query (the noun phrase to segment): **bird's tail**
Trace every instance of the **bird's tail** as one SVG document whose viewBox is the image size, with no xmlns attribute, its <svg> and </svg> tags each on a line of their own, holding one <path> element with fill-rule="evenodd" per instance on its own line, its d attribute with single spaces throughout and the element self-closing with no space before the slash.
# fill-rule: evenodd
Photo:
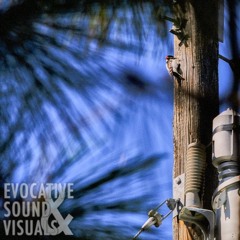
<svg viewBox="0 0 240 240">
<path fill-rule="evenodd" d="M 184 80 L 186 79 L 182 77 L 179 73 L 175 72 L 173 74 L 174 78 L 175 77 L 179 80 L 183 81 Z"/>
</svg>

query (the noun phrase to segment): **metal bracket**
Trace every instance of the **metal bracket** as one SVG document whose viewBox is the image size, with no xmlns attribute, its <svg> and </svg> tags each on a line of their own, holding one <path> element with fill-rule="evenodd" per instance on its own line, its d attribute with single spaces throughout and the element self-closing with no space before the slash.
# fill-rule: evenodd
<svg viewBox="0 0 240 240">
<path fill-rule="evenodd" d="M 233 177 L 228 180 L 227 180 L 218 186 L 218 187 L 213 194 L 212 201 L 212 206 L 214 210 L 219 209 L 226 201 L 227 200 L 226 191 L 229 187 L 231 187 L 236 184 L 240 184 L 240 175 L 238 176 Z"/>
<path fill-rule="evenodd" d="M 215 197 L 212 203 L 212 207 L 214 211 L 217 209 L 221 208 L 222 205 L 226 203 L 227 199 L 227 194 L 226 190 L 224 190 L 221 192 Z"/>
<path fill-rule="evenodd" d="M 184 192 L 185 184 L 185 174 L 182 174 L 174 179 L 173 186 L 173 198 L 179 200 L 176 207 L 173 212 L 173 217 L 175 217 L 178 215 L 180 220 L 182 220 L 186 222 L 192 223 L 198 226 L 201 230 L 204 236 L 204 239 L 208 239 L 210 240 L 214 239 L 214 234 L 215 216 L 214 212 L 210 210 L 200 208 L 192 207 L 186 207 L 184 206 L 185 202 L 185 196 Z"/>
<path fill-rule="evenodd" d="M 184 205 L 185 197 L 184 193 L 185 179 L 185 172 L 174 179 L 173 184 L 173 198 L 176 200 L 178 200 L 177 205 L 174 210 L 173 213 L 173 218 L 177 216 L 180 212 L 182 209 Z"/>
<path fill-rule="evenodd" d="M 184 221 L 187 222 L 192 223 L 198 226 L 202 232 L 205 240 L 207 239 L 210 240 L 214 239 L 214 232 L 215 220 L 215 216 L 214 212 L 210 210 L 192 207 L 183 207 L 179 215 L 179 219 Z"/>
</svg>

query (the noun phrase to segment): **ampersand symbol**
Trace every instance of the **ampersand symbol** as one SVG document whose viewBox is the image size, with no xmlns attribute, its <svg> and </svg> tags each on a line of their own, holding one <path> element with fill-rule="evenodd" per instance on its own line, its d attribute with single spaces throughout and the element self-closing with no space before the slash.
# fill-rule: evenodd
<svg viewBox="0 0 240 240">
<path fill-rule="evenodd" d="M 64 219 L 58 209 L 58 208 L 64 200 L 64 199 L 60 193 L 58 197 L 55 202 L 54 200 L 53 202 L 52 198 L 46 198 L 47 206 L 48 206 L 46 210 L 43 212 L 43 216 L 41 218 L 41 225 L 44 231 L 44 234 L 47 235 L 56 235 L 62 233 L 60 232 L 64 232 L 66 236 L 67 235 L 73 235 L 73 234 L 68 225 L 69 225 L 73 218 L 69 213 L 65 219 Z M 53 219 L 52 223 L 58 221 L 58 228 L 52 224 L 50 227 L 48 223 L 48 219 L 52 213 L 56 220 L 54 221 Z"/>
</svg>

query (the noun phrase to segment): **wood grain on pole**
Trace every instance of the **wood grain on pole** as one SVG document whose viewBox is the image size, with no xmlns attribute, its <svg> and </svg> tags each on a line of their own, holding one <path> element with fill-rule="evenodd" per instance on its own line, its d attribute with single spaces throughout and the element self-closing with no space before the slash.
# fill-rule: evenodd
<svg viewBox="0 0 240 240">
<path fill-rule="evenodd" d="M 175 4 L 175 17 L 188 20 L 184 29 L 184 34 L 188 36 L 187 42 L 179 46 L 180 41 L 175 35 L 174 40 L 174 55 L 178 58 L 185 80 L 181 82 L 181 86 L 177 81 L 174 81 L 174 118 L 173 122 L 174 128 L 174 178 L 185 172 L 184 170 L 188 144 L 198 141 L 206 146 L 211 142 L 212 124 L 212 120 L 218 113 L 219 104 L 218 101 L 218 37 L 217 39 L 218 4 L 218 0 L 208 1 L 197 1 L 186 0 L 184 1 L 178 1 L 183 4 Z M 205 178 L 205 190 L 202 197 L 203 208 L 211 209 L 211 197 L 217 183 L 216 178 L 216 172 L 211 163 L 211 147 L 207 149 L 207 158 Z M 179 240 L 202 239 L 201 233 L 191 225 L 188 226 L 176 217 L 173 221 L 174 240 Z"/>
</svg>

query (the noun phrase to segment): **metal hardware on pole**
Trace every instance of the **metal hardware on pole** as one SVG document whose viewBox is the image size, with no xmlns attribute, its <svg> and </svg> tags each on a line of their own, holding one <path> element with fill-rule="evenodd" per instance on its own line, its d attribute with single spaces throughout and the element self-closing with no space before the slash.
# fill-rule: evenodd
<svg viewBox="0 0 240 240">
<path fill-rule="evenodd" d="M 170 198 L 164 201 L 155 208 L 149 211 L 148 215 L 149 217 L 147 221 L 143 224 L 141 228 L 138 232 L 133 238 L 133 240 L 137 238 L 142 232 L 148 229 L 153 225 L 155 225 L 155 227 L 159 227 L 162 223 L 162 221 L 168 217 L 173 211 L 176 207 L 178 203 L 179 200 L 177 198 L 177 200 Z M 161 214 L 157 212 L 164 204 L 166 204 L 169 210 L 165 215 L 161 215 Z"/>
<path fill-rule="evenodd" d="M 240 240 L 240 161 L 239 157 L 240 135 L 240 115 L 231 109 L 228 109 L 219 115 L 213 120 L 213 158 L 212 156 L 213 165 L 217 168 L 219 175 L 219 185 L 213 195 L 212 202 L 212 206 L 216 214 L 216 240 L 223 240 L 227 239 L 236 240 Z"/>
</svg>

